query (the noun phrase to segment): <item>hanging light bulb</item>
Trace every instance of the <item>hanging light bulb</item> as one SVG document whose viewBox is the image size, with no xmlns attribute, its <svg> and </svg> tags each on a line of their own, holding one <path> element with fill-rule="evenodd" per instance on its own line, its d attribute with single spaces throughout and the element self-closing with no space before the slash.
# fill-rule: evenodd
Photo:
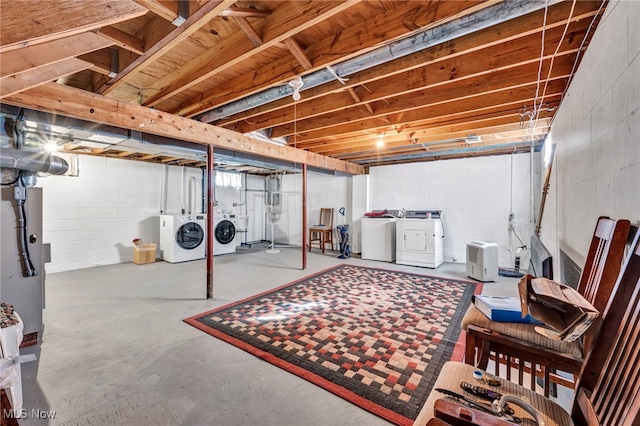
<svg viewBox="0 0 640 426">
<path fill-rule="evenodd" d="M 384 136 L 385 135 L 381 134 L 377 142 L 376 141 L 376 145 L 379 149 L 380 148 L 384 147 L 385 143 L 384 142 Z"/>
<path fill-rule="evenodd" d="M 293 87 L 293 97 L 294 101 L 298 101 L 301 97 L 299 92 L 304 83 L 303 83 L 302 79 L 299 75 L 298 77 L 288 82 L 289 86 Z"/>
</svg>

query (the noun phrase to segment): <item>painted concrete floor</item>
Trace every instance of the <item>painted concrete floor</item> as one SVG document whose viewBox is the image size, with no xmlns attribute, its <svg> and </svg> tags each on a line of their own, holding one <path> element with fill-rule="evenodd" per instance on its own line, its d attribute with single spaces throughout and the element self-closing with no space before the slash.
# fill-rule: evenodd
<svg viewBox="0 0 640 426">
<path fill-rule="evenodd" d="M 91 268 L 48 275 L 46 281 L 45 329 L 41 346 L 22 350 L 38 354 L 38 362 L 23 364 L 24 407 L 30 415 L 33 409 L 56 411 L 54 420 L 38 420 L 31 417 L 21 421 L 21 425 L 299 425 L 388 425 L 386 421 L 308 382 L 185 324 L 183 319 L 275 287 L 340 263 L 380 267 L 452 278 L 467 279 L 464 264 L 444 264 L 435 270 L 362 260 L 358 258 L 339 260 L 336 252 L 321 253 L 315 250 L 309 254 L 307 270 L 301 271 L 301 249 L 283 248 L 280 254 L 268 254 L 256 249 L 215 257 L 214 300 L 205 300 L 205 260 L 174 264 L 163 262 L 141 265 L 131 263 Z M 484 284 L 484 294 L 517 294 L 516 279 L 500 277 L 498 283 Z"/>
</svg>

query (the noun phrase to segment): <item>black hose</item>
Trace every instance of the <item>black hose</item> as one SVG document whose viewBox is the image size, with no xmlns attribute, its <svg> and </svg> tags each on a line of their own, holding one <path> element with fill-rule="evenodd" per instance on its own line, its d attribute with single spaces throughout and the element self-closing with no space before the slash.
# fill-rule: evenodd
<svg viewBox="0 0 640 426">
<path fill-rule="evenodd" d="M 28 245 L 27 226 L 25 206 L 25 200 L 19 200 L 19 209 L 20 225 L 22 237 L 21 242 L 21 251 L 23 260 L 23 264 L 24 274 L 30 277 L 37 276 L 38 274 L 31 260 Z"/>
<path fill-rule="evenodd" d="M 6 183 L 1 183 L 2 186 L 12 186 L 16 183 L 17 183 L 20 178 L 20 175 L 18 175 L 12 182 Z"/>
<path fill-rule="evenodd" d="M 28 244 L 27 226 L 26 211 L 25 207 L 26 201 L 26 189 L 22 177 L 22 170 L 19 174 L 18 178 L 20 185 L 18 186 L 25 188 L 25 199 L 17 200 L 18 210 L 19 227 L 21 231 L 21 238 L 19 241 L 21 258 L 23 265 L 23 275 L 30 277 L 37 276 L 38 274 L 31 260 Z"/>
<path fill-rule="evenodd" d="M 20 108 L 18 113 L 15 119 L 13 131 L 14 137 L 14 147 L 17 149 L 22 149 L 23 144 L 24 140 L 24 134 L 19 128 L 23 120 L 24 112 L 24 108 Z"/>
</svg>

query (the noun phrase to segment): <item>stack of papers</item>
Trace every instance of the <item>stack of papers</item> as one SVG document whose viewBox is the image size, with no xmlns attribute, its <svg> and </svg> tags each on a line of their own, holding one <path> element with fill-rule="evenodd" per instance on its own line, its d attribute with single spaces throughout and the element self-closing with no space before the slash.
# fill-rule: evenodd
<svg viewBox="0 0 640 426">
<path fill-rule="evenodd" d="M 523 316 L 519 297 L 493 296 L 474 296 L 474 303 L 476 307 L 492 321 L 503 322 L 514 322 L 525 323 L 540 324 L 542 323 L 529 315 Z"/>
</svg>

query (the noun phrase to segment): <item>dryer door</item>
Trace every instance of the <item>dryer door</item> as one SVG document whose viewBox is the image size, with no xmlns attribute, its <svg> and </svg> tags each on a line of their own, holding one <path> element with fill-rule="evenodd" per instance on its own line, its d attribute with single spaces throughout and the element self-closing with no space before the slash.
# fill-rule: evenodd
<svg viewBox="0 0 640 426">
<path fill-rule="evenodd" d="M 406 229 L 404 232 L 404 248 L 408 251 L 412 251 L 425 252 L 427 248 L 427 235 L 426 230 L 420 229 Z"/>
<path fill-rule="evenodd" d="M 235 236 L 236 231 L 235 226 L 231 221 L 227 220 L 223 220 L 218 223 L 215 229 L 215 237 L 218 242 L 222 244 L 227 244 L 232 242 Z"/>
<path fill-rule="evenodd" d="M 198 223 L 194 222 L 187 222 L 178 229 L 176 233 L 176 242 L 178 245 L 180 247 L 187 250 L 191 250 L 196 248 L 202 244 L 204 237 L 204 230 Z"/>
</svg>

